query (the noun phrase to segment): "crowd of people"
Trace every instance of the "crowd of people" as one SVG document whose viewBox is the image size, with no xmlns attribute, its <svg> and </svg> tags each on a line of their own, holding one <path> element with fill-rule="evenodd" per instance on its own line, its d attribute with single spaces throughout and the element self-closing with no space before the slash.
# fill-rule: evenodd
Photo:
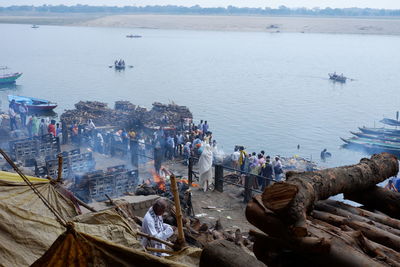
<svg viewBox="0 0 400 267">
<path fill-rule="evenodd" d="M 171 160 L 177 157 L 183 157 L 183 164 L 188 165 L 190 156 L 191 157 L 199 158 L 202 153 L 206 145 L 209 145 L 216 149 L 216 141 L 213 140 L 212 133 L 209 129 L 208 121 L 201 120 L 198 125 L 191 123 L 181 129 L 165 129 L 161 127 L 156 131 L 154 133 L 152 139 L 152 143 L 154 147 L 154 164 L 156 172 L 160 173 L 161 164 L 164 159 Z M 139 143 L 140 145 L 140 138 Z"/>
<path fill-rule="evenodd" d="M 8 112 L 10 123 L 10 127 L 11 131 L 17 130 L 19 129 L 24 130 L 26 129 L 29 137 L 42 136 L 48 134 L 52 134 L 54 137 L 62 135 L 62 131 L 61 124 L 56 122 L 56 121 L 47 117 L 45 118 L 40 118 L 37 114 L 33 114 L 29 115 L 29 110 L 25 102 L 16 104 L 15 100 L 12 100 L 9 105 Z M 17 119 L 19 116 L 20 120 Z"/>
<path fill-rule="evenodd" d="M 272 180 L 279 181 L 282 179 L 283 173 L 282 163 L 279 156 L 276 156 L 273 161 L 269 155 L 265 155 L 265 151 L 261 151 L 257 154 L 256 152 L 248 153 L 244 150 L 246 149 L 242 146 L 236 146 L 231 156 L 231 160 L 233 168 L 244 173 L 249 173 L 254 175 L 258 179 L 254 179 L 254 188 L 261 188 L 262 191 Z"/>
</svg>

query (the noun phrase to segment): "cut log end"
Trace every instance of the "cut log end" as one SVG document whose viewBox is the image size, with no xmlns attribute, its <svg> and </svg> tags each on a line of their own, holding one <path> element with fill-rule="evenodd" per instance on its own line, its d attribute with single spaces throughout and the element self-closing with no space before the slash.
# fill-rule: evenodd
<svg viewBox="0 0 400 267">
<path fill-rule="evenodd" d="M 262 196 L 262 200 L 264 205 L 268 208 L 274 211 L 279 211 L 287 208 L 292 201 L 295 197 L 299 190 L 297 186 L 289 183 L 280 182 L 274 184 L 271 186 L 266 188 Z"/>
<path fill-rule="evenodd" d="M 292 234 L 293 232 L 294 236 L 299 237 L 306 237 L 308 234 L 307 228 L 304 226 L 294 226 L 292 229 Z"/>
</svg>

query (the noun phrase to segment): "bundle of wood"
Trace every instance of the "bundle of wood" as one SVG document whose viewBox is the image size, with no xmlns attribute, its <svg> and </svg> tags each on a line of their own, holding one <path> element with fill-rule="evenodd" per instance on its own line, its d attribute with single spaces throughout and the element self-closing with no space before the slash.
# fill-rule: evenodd
<svg viewBox="0 0 400 267">
<path fill-rule="evenodd" d="M 271 266 L 297 264 L 308 264 L 331 266 L 400 266 L 400 221 L 378 212 L 373 212 L 331 200 L 324 200 L 332 196 L 343 193 L 349 198 L 355 199 L 360 193 L 367 194 L 376 191 L 375 184 L 397 174 L 399 168 L 397 158 L 387 153 L 374 155 L 369 159 L 362 159 L 359 164 L 313 172 L 296 173 L 292 172 L 287 173 L 287 181 L 283 183 L 276 183 L 266 188 L 262 195 L 255 196 L 246 209 L 246 216 L 249 222 L 259 228 L 264 233 L 252 232 L 255 239 L 253 250 L 258 259 Z M 383 201 L 373 207 L 379 210 L 388 204 Z M 396 213 L 396 209 L 392 207 L 391 212 Z M 379 192 L 385 195 L 385 190 Z M 397 217 L 400 212 L 397 208 Z"/>
<path fill-rule="evenodd" d="M 153 108 L 149 111 L 145 108 L 137 106 L 128 101 L 115 101 L 115 109 L 109 108 L 106 103 L 94 101 L 81 101 L 75 104 L 75 109 L 64 112 L 60 118 L 68 124 L 72 124 L 75 120 L 81 123 L 86 123 L 90 118 L 98 126 L 111 125 L 129 129 L 134 129 L 143 125 L 150 126 L 164 126 L 168 125 L 177 126 L 181 124 L 184 118 L 192 118 L 192 114 L 187 107 L 174 104 L 165 105 L 160 103 L 154 103 Z"/>
<path fill-rule="evenodd" d="M 143 122 L 147 127 L 150 127 L 162 125 L 180 125 L 183 121 L 183 119 L 188 118 L 192 120 L 193 116 L 189 109 L 185 106 L 180 106 L 175 104 L 171 104 L 165 105 L 158 102 L 154 102 L 151 110 L 147 114 Z"/>
<path fill-rule="evenodd" d="M 114 109 L 116 110 L 120 110 L 124 111 L 131 112 L 135 111 L 136 107 L 137 106 L 128 101 L 116 101 L 115 104 Z"/>
<path fill-rule="evenodd" d="M 106 103 L 99 102 L 95 101 L 81 101 L 74 105 L 76 109 L 71 110 L 67 110 L 61 115 L 60 119 L 68 124 L 72 124 L 76 121 L 82 123 L 86 123 L 91 118 L 95 124 L 99 126 L 103 126 L 108 124 L 117 118 L 116 117 L 113 110 L 108 107 Z"/>
</svg>

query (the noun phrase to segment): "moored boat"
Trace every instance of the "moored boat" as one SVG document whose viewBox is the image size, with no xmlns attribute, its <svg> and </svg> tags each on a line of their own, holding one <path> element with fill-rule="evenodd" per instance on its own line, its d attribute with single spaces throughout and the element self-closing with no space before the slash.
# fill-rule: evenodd
<svg viewBox="0 0 400 267">
<path fill-rule="evenodd" d="M 386 118 L 385 118 L 380 121 L 380 122 L 387 125 L 394 126 L 400 126 L 400 121 L 392 119 Z"/>
<path fill-rule="evenodd" d="M 13 100 L 15 100 L 15 104 L 18 106 L 22 104 L 23 103 L 25 103 L 30 111 L 48 111 L 52 110 L 57 107 L 57 103 L 51 102 L 47 100 L 30 97 L 12 95 L 8 95 L 8 99 L 10 103 Z"/>
<path fill-rule="evenodd" d="M 352 134 L 356 136 L 361 138 L 377 140 L 384 141 L 395 142 L 399 142 L 400 144 L 400 136 L 395 136 L 377 135 L 360 132 L 354 132 L 350 131 Z"/>
<path fill-rule="evenodd" d="M 39 28 L 39 26 L 34 24 L 34 25 L 31 26 L 31 28 L 36 28 L 34 29 Z"/>
<path fill-rule="evenodd" d="M 377 135 L 395 136 L 400 136 L 400 130 L 389 129 L 385 128 L 373 128 L 363 127 L 359 127 L 359 130 L 364 133 L 372 134 Z"/>
<path fill-rule="evenodd" d="M 396 144 L 380 142 L 376 142 L 369 140 L 357 138 L 348 138 L 350 139 L 341 138 L 341 140 L 345 142 L 347 147 L 351 147 L 360 148 L 372 153 L 386 152 L 398 155 L 400 155 L 400 144 Z"/>
<path fill-rule="evenodd" d="M 10 84 L 15 83 L 18 78 L 21 77 L 22 73 L 18 72 L 14 73 L 6 73 L 0 74 L 0 84 Z M 1 70 L 5 71 L 9 67 L 0 67 L 0 71 Z"/>
</svg>

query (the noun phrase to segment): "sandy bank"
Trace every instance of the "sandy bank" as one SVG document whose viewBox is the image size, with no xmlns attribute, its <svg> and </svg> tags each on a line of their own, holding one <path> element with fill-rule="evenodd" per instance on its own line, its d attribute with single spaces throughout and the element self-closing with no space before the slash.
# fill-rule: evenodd
<svg viewBox="0 0 400 267">
<path fill-rule="evenodd" d="M 245 16 L 203 16 L 171 15 L 113 15 L 87 21 L 77 24 L 83 26 L 106 27 L 148 28 L 155 29 L 203 30 L 222 31 L 244 31 L 267 32 L 293 32 L 316 33 L 334 33 L 357 34 L 371 34 L 400 35 L 400 19 L 384 19 L 362 18 L 337 18 L 303 17 L 267 17 Z"/>
<path fill-rule="evenodd" d="M 90 14 L 51 14 L 47 15 L 31 15 L 27 16 L 7 15 L 0 15 L 0 23 L 17 23 L 47 25 L 67 25 L 97 27 L 118 27 L 152 29 L 202 30 L 211 31 L 242 31 L 265 32 L 296 32 L 301 33 L 368 34 L 391 35 L 400 35 L 400 18 L 334 18 L 312 17 L 275 17 L 253 16 L 227 16 L 173 15 L 116 15 Z"/>
<path fill-rule="evenodd" d="M 48 15 L 22 15 L 24 16 L 18 15 L 0 15 L 0 24 L 27 24 L 48 25 L 70 25 L 82 23 L 86 21 L 93 20 L 102 16 L 91 14 L 50 14 Z"/>
</svg>

